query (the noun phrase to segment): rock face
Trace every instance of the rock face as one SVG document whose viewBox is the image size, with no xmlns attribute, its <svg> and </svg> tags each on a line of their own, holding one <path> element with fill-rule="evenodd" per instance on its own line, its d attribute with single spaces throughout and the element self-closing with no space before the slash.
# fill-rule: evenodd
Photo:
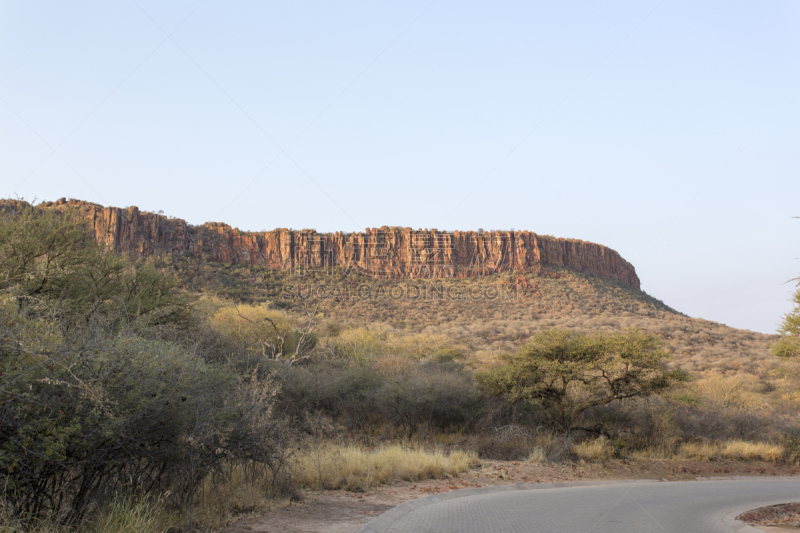
<svg viewBox="0 0 800 533">
<path fill-rule="evenodd" d="M 370 228 L 361 233 L 318 233 L 312 230 L 277 229 L 265 232 L 243 232 L 222 223 L 207 223 L 200 226 L 189 225 L 183 220 L 140 211 L 137 207 L 120 208 L 106 207 L 83 201 L 63 199 L 38 205 L 43 209 L 53 209 L 85 222 L 93 232 L 97 241 L 138 258 L 164 253 L 185 254 L 219 262 L 252 264 L 296 271 L 325 271 L 335 267 L 345 267 L 374 277 L 399 278 L 465 277 L 513 271 L 531 271 L 546 266 L 558 266 L 611 279 L 638 289 L 640 282 L 634 268 L 615 251 L 601 245 L 579 240 L 538 235 L 530 231 L 451 232 L 394 227 Z M 0 209 L 19 209 L 25 202 L 7 200 L 0 202 Z"/>
</svg>

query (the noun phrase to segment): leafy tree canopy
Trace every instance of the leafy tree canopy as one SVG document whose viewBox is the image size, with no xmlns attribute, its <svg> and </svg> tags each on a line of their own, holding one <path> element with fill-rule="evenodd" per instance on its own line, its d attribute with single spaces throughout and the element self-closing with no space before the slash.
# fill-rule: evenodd
<svg viewBox="0 0 800 533">
<path fill-rule="evenodd" d="M 782 357 L 797 357 L 800 353 L 800 288 L 795 291 L 792 299 L 794 306 L 793 310 L 785 315 L 778 330 L 781 337 L 772 347 L 773 354 Z"/>
<path fill-rule="evenodd" d="M 184 325 L 190 310 L 190 298 L 176 289 L 174 282 L 149 265 L 135 265 L 126 258 L 116 253 L 108 253 L 92 239 L 85 227 L 70 220 L 58 212 L 44 211 L 28 205 L 18 212 L 8 210 L 0 211 L 0 291 L 12 291 L 19 301 L 33 310 L 36 302 L 48 301 L 47 309 L 53 310 L 57 306 L 61 322 L 68 325 L 102 323 L 104 328 L 117 329 L 123 325 Z"/>
<path fill-rule="evenodd" d="M 587 409 L 633 398 L 644 397 L 665 391 L 687 379 L 685 372 L 667 369 L 665 363 L 670 356 L 658 338 L 632 328 L 620 333 L 588 335 L 568 330 L 554 329 L 538 334 L 517 352 L 503 357 L 504 364 L 489 371 L 477 374 L 477 379 L 489 393 L 515 403 L 527 402 L 537 404 L 548 421 L 565 431 L 576 429 L 591 429 L 575 427 L 581 416 Z"/>
</svg>

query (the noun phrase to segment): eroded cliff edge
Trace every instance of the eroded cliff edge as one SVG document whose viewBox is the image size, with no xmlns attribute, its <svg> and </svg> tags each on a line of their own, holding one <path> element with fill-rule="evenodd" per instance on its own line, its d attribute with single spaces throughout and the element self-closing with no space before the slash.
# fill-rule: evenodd
<svg viewBox="0 0 800 533">
<path fill-rule="evenodd" d="M 312 230 L 277 229 L 263 232 L 245 232 L 221 223 L 207 223 L 200 226 L 189 225 L 183 220 L 141 211 L 136 206 L 125 208 L 107 207 L 83 201 L 62 199 L 55 202 L 45 202 L 35 207 L 60 211 L 68 216 L 84 221 L 92 231 L 97 241 L 138 258 L 164 253 L 185 254 L 213 261 L 267 266 L 278 269 L 290 269 L 300 273 L 306 270 L 322 271 L 336 267 L 352 269 L 371 276 L 391 278 L 466 277 L 512 271 L 531 271 L 546 266 L 556 266 L 611 279 L 638 289 L 641 284 L 633 266 L 612 249 L 590 242 L 539 235 L 530 231 L 450 232 L 394 227 L 371 228 L 359 233 L 318 233 Z M 0 201 L 0 208 L 16 210 L 27 204 L 16 200 Z"/>
</svg>

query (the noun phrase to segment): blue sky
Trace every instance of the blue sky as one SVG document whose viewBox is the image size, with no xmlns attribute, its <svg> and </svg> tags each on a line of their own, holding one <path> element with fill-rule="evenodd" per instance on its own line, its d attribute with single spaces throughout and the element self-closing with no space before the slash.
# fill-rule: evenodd
<svg viewBox="0 0 800 533">
<path fill-rule="evenodd" d="M 285 227 L 353 231 L 382 224 L 441 229 L 521 229 L 607 244 L 635 265 L 645 291 L 686 314 L 769 333 L 789 308 L 792 285 L 784 283 L 799 274 L 800 205 L 800 2 L 676 1 L 476 2 L 433 0 L 328 2 L 164 1 L 0 2 L 0 195 L 51 200 L 68 197 L 165 213 L 198 224 L 214 219 L 249 231 Z"/>
</svg>

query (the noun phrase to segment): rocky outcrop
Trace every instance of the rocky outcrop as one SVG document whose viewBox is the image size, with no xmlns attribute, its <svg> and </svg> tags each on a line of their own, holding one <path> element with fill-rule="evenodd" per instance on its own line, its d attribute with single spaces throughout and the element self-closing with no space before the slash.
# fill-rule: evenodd
<svg viewBox="0 0 800 533">
<path fill-rule="evenodd" d="M 318 233 L 312 230 L 279 229 L 263 232 L 244 232 L 221 223 L 209 223 L 194 227 L 183 220 L 141 211 L 136 207 L 121 208 L 105 207 L 82 200 L 61 200 L 39 204 L 38 208 L 58 210 L 87 224 L 98 242 L 138 258 L 164 253 L 183 254 L 220 262 L 260 265 L 299 272 L 328 270 L 339 266 L 376 277 L 397 278 L 466 277 L 513 271 L 530 271 L 546 266 L 558 266 L 611 279 L 639 289 L 640 283 L 634 267 L 613 250 L 595 243 L 540 235 L 529 231 L 451 232 L 394 227 L 371 228 L 359 233 Z M 19 208 L 24 202 L 8 200 L 1 203 L 4 208 Z"/>
</svg>

